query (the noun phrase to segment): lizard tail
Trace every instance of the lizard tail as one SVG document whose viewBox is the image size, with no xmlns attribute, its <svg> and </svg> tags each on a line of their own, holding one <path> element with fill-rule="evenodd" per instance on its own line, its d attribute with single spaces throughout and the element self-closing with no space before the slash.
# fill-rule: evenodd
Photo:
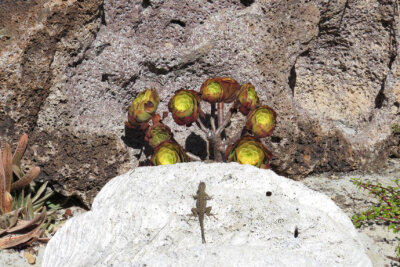
<svg viewBox="0 0 400 267">
<path fill-rule="evenodd" d="M 200 216 L 200 219 L 199 217 L 201 231 L 202 243 L 206 243 L 204 231 L 204 216 Z"/>
</svg>

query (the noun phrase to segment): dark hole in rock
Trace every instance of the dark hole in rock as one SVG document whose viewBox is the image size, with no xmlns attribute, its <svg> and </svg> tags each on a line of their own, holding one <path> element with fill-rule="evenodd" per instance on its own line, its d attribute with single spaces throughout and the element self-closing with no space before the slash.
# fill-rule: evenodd
<svg viewBox="0 0 400 267">
<path fill-rule="evenodd" d="M 296 225 L 294 233 L 294 237 L 297 238 L 299 234 L 298 228 Z"/>
<path fill-rule="evenodd" d="M 109 75 L 107 74 L 102 74 L 101 81 L 103 82 L 108 81 Z"/>
<path fill-rule="evenodd" d="M 272 192 L 271 191 L 267 191 L 266 193 L 266 197 L 267 195 L 268 197 L 272 195 Z"/>
<path fill-rule="evenodd" d="M 271 136 L 271 142 L 274 143 L 280 143 L 282 139 L 281 137 L 275 136 Z"/>
<path fill-rule="evenodd" d="M 391 21 L 381 21 L 381 25 L 385 28 L 389 27 L 390 25 L 391 27 Z"/>
<path fill-rule="evenodd" d="M 385 85 L 385 80 L 383 80 L 382 83 L 381 88 L 375 99 L 375 108 L 379 109 L 382 108 L 384 101 L 387 99 L 384 93 Z"/>
<path fill-rule="evenodd" d="M 296 82 L 297 76 L 295 68 L 295 64 L 294 64 L 291 69 L 290 72 L 289 78 L 288 79 L 288 83 L 291 90 L 292 92 L 293 97 L 294 95 Z"/>
<path fill-rule="evenodd" d="M 141 5 L 143 8 L 147 8 L 147 7 L 151 6 L 151 4 L 150 0 L 143 0 Z"/>
<path fill-rule="evenodd" d="M 241 4 L 242 4 L 247 7 L 251 6 L 255 1 L 256 0 L 240 0 Z"/>
<path fill-rule="evenodd" d="M 176 24 L 182 27 L 186 27 L 186 23 L 180 20 L 172 19 L 170 22 L 170 24 Z"/>
</svg>

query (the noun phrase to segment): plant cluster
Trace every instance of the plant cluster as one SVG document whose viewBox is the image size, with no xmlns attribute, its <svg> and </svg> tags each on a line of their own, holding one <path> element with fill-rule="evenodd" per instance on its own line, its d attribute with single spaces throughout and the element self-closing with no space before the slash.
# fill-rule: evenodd
<svg viewBox="0 0 400 267">
<path fill-rule="evenodd" d="M 40 174 L 40 168 L 35 166 L 30 169 L 26 174 L 21 167 L 21 160 L 26 150 L 28 142 L 28 136 L 25 134 L 21 136 L 14 154 L 12 155 L 10 145 L 6 143 L 2 152 L 0 148 L 0 248 L 9 248 L 26 246 L 37 240 L 41 240 L 44 223 L 48 222 L 48 213 L 45 206 L 45 202 L 55 193 L 47 187 L 47 183 L 44 183 L 36 192 L 26 187 Z"/>
<path fill-rule="evenodd" d="M 214 160 L 218 162 L 225 161 L 229 162 L 233 161 L 243 164 L 249 164 L 262 168 L 269 168 L 269 162 L 272 157 L 271 153 L 264 145 L 260 139 L 271 135 L 276 125 L 276 113 L 271 107 L 260 104 L 258 96 L 254 86 L 250 83 L 240 84 L 234 79 L 227 77 L 215 77 L 206 80 L 200 87 L 200 91 L 181 89 L 176 91 L 168 103 L 168 109 L 176 124 L 188 126 L 196 124 L 200 130 L 204 132 L 207 140 L 207 160 Z M 159 96 L 155 89 L 146 89 L 137 95 L 128 111 L 128 121 L 124 124 L 128 127 L 145 133 L 145 141 L 155 150 L 149 162 L 153 165 L 163 165 L 189 161 L 189 159 L 200 160 L 200 158 L 187 152 L 174 140 L 172 130 L 161 121 L 167 116 L 169 112 L 164 112 L 162 117 L 156 113 L 160 100 Z M 238 112 L 246 117 L 246 123 L 230 138 L 226 138 L 225 129 L 229 126 L 232 116 Z M 202 108 L 205 101 L 210 105 L 209 127 L 204 123 L 206 116 Z M 231 104 L 226 113 L 225 104 Z"/>
<path fill-rule="evenodd" d="M 392 125 L 392 132 L 395 134 L 400 133 L 400 123 L 396 123 Z"/>
<path fill-rule="evenodd" d="M 393 181 L 396 185 L 395 187 L 391 186 L 384 187 L 381 183 L 375 184 L 370 183 L 372 182 L 364 182 L 359 179 L 352 178 L 352 182 L 358 187 L 366 190 L 375 197 L 379 200 L 379 204 L 364 211 L 357 215 L 352 216 L 353 223 L 357 228 L 361 226 L 364 222 L 369 221 L 377 220 L 383 222 L 388 225 L 388 228 L 392 230 L 394 233 L 398 233 L 400 230 L 400 183 L 399 178 Z M 396 248 L 396 254 L 400 259 L 400 243 Z"/>
</svg>

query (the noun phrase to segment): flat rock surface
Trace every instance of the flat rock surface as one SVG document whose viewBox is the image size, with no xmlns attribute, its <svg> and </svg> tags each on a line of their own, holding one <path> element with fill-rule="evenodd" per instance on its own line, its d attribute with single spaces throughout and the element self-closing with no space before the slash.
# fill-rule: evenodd
<svg viewBox="0 0 400 267">
<path fill-rule="evenodd" d="M 364 248 L 348 216 L 330 199 L 324 195 L 309 189 L 300 183 L 277 175 L 271 171 L 233 163 L 229 164 L 188 163 L 167 166 L 139 168 L 111 180 L 101 191 L 95 199 L 91 211 L 67 221 L 51 240 L 46 249 L 42 266 L 111 266 L 154 265 L 189 266 L 195 265 L 220 266 L 226 264 L 240 266 L 251 264 L 255 266 L 303 266 L 373 266 L 365 253 Z M 205 219 L 206 245 L 201 243 L 199 224 L 197 220 L 192 219 L 188 221 L 188 214 L 195 203 L 192 197 L 200 181 L 204 181 L 207 185 L 206 192 L 214 198 L 208 202 L 217 218 Z M 271 192 L 272 196 L 267 196 L 266 192 Z M 299 234 L 295 238 L 295 228 Z"/>
</svg>

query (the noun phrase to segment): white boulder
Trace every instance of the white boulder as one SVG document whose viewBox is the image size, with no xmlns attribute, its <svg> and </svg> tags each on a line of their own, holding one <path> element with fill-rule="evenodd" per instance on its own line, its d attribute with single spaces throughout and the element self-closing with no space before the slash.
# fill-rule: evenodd
<svg viewBox="0 0 400 267">
<path fill-rule="evenodd" d="M 69 220 L 48 243 L 43 260 L 43 267 L 67 266 L 264 266 L 373 266 L 359 239 L 356 231 L 347 215 L 326 196 L 310 189 L 298 182 L 279 176 L 272 171 L 234 163 L 189 163 L 155 167 L 141 167 L 111 180 L 100 192 L 95 199 L 90 211 Z M 207 201 L 216 217 L 205 218 L 205 236 L 208 243 L 202 244 L 198 219 L 188 219 L 195 202 L 192 196 L 196 192 L 200 180 L 207 184 L 206 192 L 214 199 Z"/>
</svg>

